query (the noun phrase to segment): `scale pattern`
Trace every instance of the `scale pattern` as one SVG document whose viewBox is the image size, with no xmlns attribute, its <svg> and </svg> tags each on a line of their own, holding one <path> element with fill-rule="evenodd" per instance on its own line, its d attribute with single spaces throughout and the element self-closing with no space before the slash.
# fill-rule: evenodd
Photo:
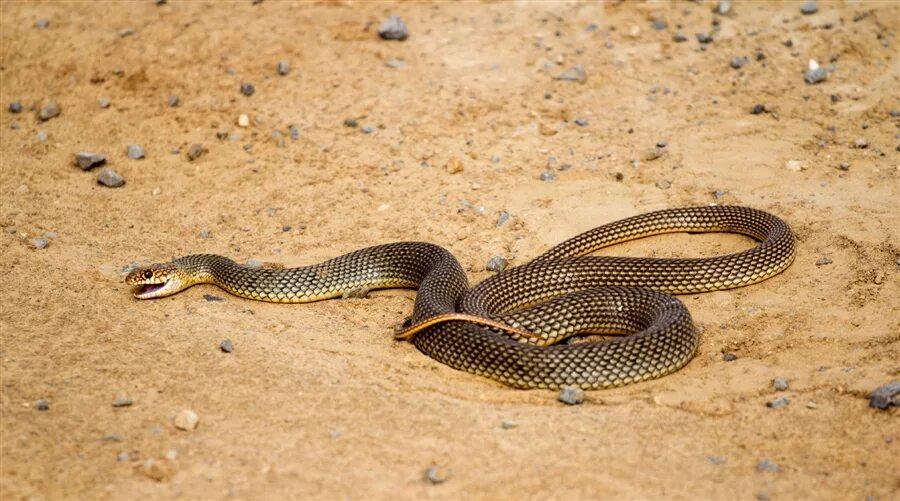
<svg viewBox="0 0 900 501">
<path fill-rule="evenodd" d="M 695 328 L 685 305 L 669 294 L 695 293 L 745 286 L 770 278 L 789 267 L 795 256 L 793 233 L 784 221 L 764 211 L 737 206 L 711 206 L 660 210 L 603 225 L 565 241 L 526 264 L 498 273 L 469 290 L 466 275 L 457 260 L 444 248 L 425 242 L 400 242 L 361 249 L 312 266 L 287 269 L 250 269 L 218 255 L 192 255 L 173 261 L 201 282 L 211 282 L 238 296 L 263 301 L 298 303 L 334 298 L 354 289 L 419 288 L 411 321 L 416 323 L 433 316 L 457 311 L 496 319 L 537 334 L 537 338 L 521 338 L 463 321 L 447 321 L 418 332 L 412 341 L 421 352 L 453 368 L 488 377 L 518 388 L 556 388 L 567 384 L 588 389 L 612 387 L 659 377 L 681 369 L 693 356 L 699 343 Z M 598 248 L 651 235 L 684 232 L 738 232 L 759 240 L 759 245 L 745 251 L 715 257 L 687 259 L 584 256 Z M 567 344 L 558 341 L 583 333 L 628 334 L 617 338 Z"/>
</svg>

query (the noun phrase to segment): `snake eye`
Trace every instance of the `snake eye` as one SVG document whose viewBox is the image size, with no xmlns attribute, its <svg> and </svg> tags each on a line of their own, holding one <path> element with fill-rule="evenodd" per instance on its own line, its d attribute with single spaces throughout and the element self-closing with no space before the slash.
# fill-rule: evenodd
<svg viewBox="0 0 900 501">
<path fill-rule="evenodd" d="M 153 278 L 153 271 L 151 270 L 145 270 L 143 274 L 143 276 L 145 279 L 149 279 Z"/>
</svg>

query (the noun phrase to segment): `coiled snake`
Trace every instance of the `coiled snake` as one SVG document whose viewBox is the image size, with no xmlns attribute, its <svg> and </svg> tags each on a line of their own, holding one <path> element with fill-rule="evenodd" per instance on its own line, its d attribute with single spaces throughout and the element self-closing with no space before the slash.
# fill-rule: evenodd
<svg viewBox="0 0 900 501">
<path fill-rule="evenodd" d="M 421 352 L 449 366 L 521 388 L 557 388 L 567 384 L 587 389 L 611 387 L 659 377 L 680 369 L 693 357 L 699 341 L 691 317 L 682 303 L 671 295 L 727 289 L 760 282 L 785 270 L 795 258 L 794 238 L 786 222 L 762 210 L 733 206 L 708 206 L 661 210 L 602 225 L 559 244 L 528 263 L 501 272 L 470 288 L 460 263 L 444 248 L 424 242 L 399 242 L 360 249 L 315 265 L 287 269 L 246 267 L 218 255 L 192 255 L 132 271 L 125 279 L 140 300 L 166 296 L 198 283 L 212 283 L 239 297 L 272 302 L 303 303 L 338 297 L 355 289 L 418 288 L 410 328 L 403 332 Z M 660 258 L 585 256 L 599 248 L 642 237 L 671 232 L 734 232 L 760 240 L 757 246 L 737 253 L 707 258 Z M 585 333 L 628 334 L 614 338 L 564 344 L 559 341 Z"/>
</svg>

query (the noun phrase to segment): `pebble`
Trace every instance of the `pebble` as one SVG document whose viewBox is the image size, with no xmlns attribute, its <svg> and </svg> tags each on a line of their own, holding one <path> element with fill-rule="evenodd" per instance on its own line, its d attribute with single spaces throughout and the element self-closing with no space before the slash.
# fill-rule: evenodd
<svg viewBox="0 0 900 501">
<path fill-rule="evenodd" d="M 107 433 L 107 434 L 102 435 L 101 440 L 105 442 L 121 442 L 122 439 L 120 435 Z"/>
<path fill-rule="evenodd" d="M 46 231 L 44 235 L 45 237 L 53 239 L 54 238 L 58 238 L 59 235 L 58 232 L 54 231 Z"/>
<path fill-rule="evenodd" d="M 224 297 L 208 294 L 204 294 L 203 297 L 206 301 L 211 302 L 218 302 L 225 301 Z"/>
<path fill-rule="evenodd" d="M 299 129 L 295 126 L 291 126 L 289 129 L 289 134 L 291 138 L 291 139 L 295 140 L 299 139 L 300 134 Z"/>
<path fill-rule="evenodd" d="M 289 63 L 285 60 L 279 60 L 276 65 L 276 70 L 279 75 L 284 76 L 288 74 L 290 70 Z"/>
<path fill-rule="evenodd" d="M 118 397 L 113 401 L 112 406 L 117 408 L 122 407 L 130 407 L 133 403 L 132 399 L 128 397 Z"/>
<path fill-rule="evenodd" d="M 671 181 L 665 179 L 661 179 L 656 182 L 656 187 L 663 190 L 669 189 L 671 186 Z"/>
<path fill-rule="evenodd" d="M 122 187 L 125 183 L 124 178 L 115 171 L 105 166 L 99 173 L 97 178 L 97 182 L 108 187 Z"/>
<path fill-rule="evenodd" d="M 846 162 L 840 162 L 837 167 L 840 170 L 844 171 L 848 171 L 850 167 L 850 164 Z"/>
<path fill-rule="evenodd" d="M 875 389 L 869 394 L 869 407 L 885 410 L 892 406 L 900 406 L 900 380 L 894 380 Z"/>
<path fill-rule="evenodd" d="M 187 157 L 189 161 L 193 161 L 205 154 L 207 150 L 203 145 L 199 144 L 192 144 L 187 152 Z"/>
<path fill-rule="evenodd" d="M 583 127 L 587 126 L 589 124 L 589 120 L 583 117 L 579 117 L 575 119 L 576 126 L 577 125 Z"/>
<path fill-rule="evenodd" d="M 130 454 L 126 452 L 119 452 L 116 457 L 117 461 L 121 462 L 130 460 Z"/>
<path fill-rule="evenodd" d="M 712 37 L 709 33 L 703 32 L 699 32 L 695 34 L 695 35 L 699 43 L 704 44 L 708 44 L 713 42 L 713 38 Z"/>
<path fill-rule="evenodd" d="M 141 472 L 146 476 L 158 482 L 160 482 L 173 474 L 172 468 L 167 462 L 150 458 L 145 460 L 141 467 Z"/>
<path fill-rule="evenodd" d="M 451 174 L 456 174 L 461 172 L 464 170 L 464 166 L 461 160 L 457 156 L 453 156 L 446 162 L 446 167 L 447 171 Z"/>
<path fill-rule="evenodd" d="M 800 10 L 802 14 L 806 15 L 810 15 L 818 12 L 818 8 L 816 0 L 807 0 L 801 4 Z"/>
<path fill-rule="evenodd" d="M 766 458 L 761 459 L 756 465 L 756 469 L 760 471 L 779 472 L 779 466 L 775 463 Z"/>
<path fill-rule="evenodd" d="M 49 401 L 45 399 L 40 399 L 35 402 L 35 408 L 40 411 L 44 411 L 49 410 L 50 404 L 49 406 Z"/>
<path fill-rule="evenodd" d="M 101 97 L 98 101 L 98 106 L 104 109 L 108 108 L 110 105 L 110 101 L 109 99 L 105 97 Z"/>
<path fill-rule="evenodd" d="M 234 349 L 234 347 L 233 343 L 230 339 L 226 339 L 222 341 L 221 342 L 219 346 L 222 352 L 227 353 L 232 353 Z"/>
<path fill-rule="evenodd" d="M 59 115 L 61 111 L 59 104 L 52 100 L 46 102 L 39 112 L 39 116 L 40 120 L 45 121 L 55 117 Z"/>
<path fill-rule="evenodd" d="M 663 30 L 667 28 L 668 26 L 665 20 L 661 19 L 653 19 L 650 24 L 651 24 L 652 29 L 657 30 Z"/>
<path fill-rule="evenodd" d="M 258 269 L 256 268 L 261 268 L 263 263 L 260 261 L 256 259 L 249 259 L 245 261 L 244 266 L 249 268 Z"/>
<path fill-rule="evenodd" d="M 199 422 L 199 416 L 193 411 L 189 409 L 184 409 L 176 415 L 173 421 L 175 427 L 182 430 L 189 431 L 196 429 Z"/>
<path fill-rule="evenodd" d="M 352 118 L 348 118 L 344 119 L 343 124 L 344 126 L 354 128 L 358 126 L 358 122 L 356 119 Z"/>
<path fill-rule="evenodd" d="M 517 423 L 511 420 L 506 419 L 501 421 L 501 425 L 500 423 L 502 429 L 512 429 L 518 427 Z"/>
<path fill-rule="evenodd" d="M 679 43 L 685 42 L 689 39 L 688 38 L 685 34 L 679 31 L 674 34 L 672 38 L 674 42 Z"/>
<path fill-rule="evenodd" d="M 750 113 L 756 115 L 761 114 L 765 112 L 766 110 L 765 105 L 763 104 L 757 103 L 759 104 L 756 104 L 752 107 Z"/>
<path fill-rule="evenodd" d="M 134 159 L 140 159 L 144 158 L 144 152 L 143 148 L 139 145 L 135 144 L 131 144 L 127 146 L 126 153 L 129 158 Z"/>
<path fill-rule="evenodd" d="M 731 68 L 736 69 L 740 68 L 749 62 L 749 58 L 746 56 L 735 56 L 731 58 L 730 63 Z"/>
<path fill-rule="evenodd" d="M 22 110 L 22 106 L 20 102 L 18 101 L 14 101 L 9 104 L 8 109 L 10 112 L 16 114 L 21 112 Z"/>
<path fill-rule="evenodd" d="M 488 260 L 486 264 L 486 270 L 495 272 L 499 272 L 504 270 L 508 266 L 508 262 L 503 256 L 495 255 Z"/>
<path fill-rule="evenodd" d="M 240 114 L 237 121 L 237 125 L 241 127 L 248 127 L 250 123 L 248 115 L 244 114 Z"/>
<path fill-rule="evenodd" d="M 361 126 L 360 131 L 365 134 L 370 134 L 375 131 L 374 130 L 373 127 L 369 126 L 370 125 L 366 125 L 362 127 Z"/>
<path fill-rule="evenodd" d="M 721 456 L 707 456 L 707 460 L 712 464 L 717 465 L 725 464 L 727 461 L 725 457 Z"/>
<path fill-rule="evenodd" d="M 853 144 L 854 148 L 860 149 L 864 149 L 868 147 L 868 143 L 866 139 L 861 137 L 856 139 L 855 139 Z"/>
<path fill-rule="evenodd" d="M 408 38 L 409 34 L 408 28 L 401 18 L 398 16 L 392 15 L 383 20 L 383 21 L 378 28 L 378 33 L 381 38 L 385 40 L 397 40 L 402 41 Z"/>
<path fill-rule="evenodd" d="M 180 105 L 180 99 L 178 96 L 174 95 L 170 95 L 167 99 L 167 103 L 169 107 L 176 107 Z"/>
<path fill-rule="evenodd" d="M 39 18 L 35 23 L 35 27 L 39 29 L 45 29 L 49 27 L 49 20 L 46 18 Z"/>
<path fill-rule="evenodd" d="M 774 389 L 778 391 L 784 391 L 788 389 L 789 385 L 788 380 L 782 377 L 775 377 L 772 382 Z"/>
<path fill-rule="evenodd" d="M 539 179 L 543 181 L 552 181 L 556 179 L 556 174 L 550 171 L 545 171 L 540 174 Z"/>
<path fill-rule="evenodd" d="M 809 84 L 816 84 L 825 81 L 827 78 L 827 71 L 823 68 L 817 67 L 812 69 L 808 69 L 804 74 L 804 80 Z"/>
<path fill-rule="evenodd" d="M 731 11 L 732 5 L 732 0 L 719 0 L 713 10 L 714 13 L 721 15 L 727 15 Z"/>
<path fill-rule="evenodd" d="M 580 83 L 586 82 L 587 77 L 584 69 L 582 65 L 578 64 L 574 66 L 554 77 L 554 79 L 558 80 L 567 81 L 576 81 Z"/>
<path fill-rule="evenodd" d="M 506 223 L 508 220 L 510 216 L 507 210 L 502 210 L 499 214 L 496 226 L 499 227 Z"/>
<path fill-rule="evenodd" d="M 240 85 L 240 93 L 248 97 L 253 95 L 255 91 L 255 87 L 251 84 L 246 82 L 242 82 Z"/>
<path fill-rule="evenodd" d="M 41 142 L 46 141 L 47 137 L 48 137 L 45 131 L 39 130 L 36 135 L 37 140 Z"/>
<path fill-rule="evenodd" d="M 815 263 L 818 266 L 822 266 L 832 264 L 832 259 L 828 257 L 823 256 L 818 259 Z"/>
<path fill-rule="evenodd" d="M 585 396 L 584 390 L 580 388 L 571 386 L 562 386 L 558 396 L 558 400 L 568 405 L 577 405 L 584 402 Z"/>
<path fill-rule="evenodd" d="M 788 160 L 785 164 L 785 168 L 790 171 L 797 172 L 803 170 L 803 165 L 800 161 L 796 160 Z"/>
<path fill-rule="evenodd" d="M 759 501 L 769 501 L 770 499 L 769 495 L 767 490 L 763 489 L 763 490 L 758 491 L 756 495 L 756 499 Z"/>
<path fill-rule="evenodd" d="M 392 58 L 385 61 L 385 66 L 392 68 L 400 68 L 404 66 L 405 64 L 405 60 L 396 58 Z"/>
<path fill-rule="evenodd" d="M 879 270 L 878 272 L 877 270 L 875 277 L 874 276 L 873 281 L 876 285 L 880 285 L 883 283 L 884 279 L 884 272 Z"/>
<path fill-rule="evenodd" d="M 431 465 L 425 470 L 424 475 L 427 481 L 428 481 L 432 484 L 439 484 L 443 483 L 449 479 L 449 470 L 444 469 L 440 468 L 436 465 Z"/>
<path fill-rule="evenodd" d="M 99 153 L 81 151 L 75 154 L 75 164 L 81 169 L 86 171 L 91 169 L 106 162 L 106 157 Z"/>
<path fill-rule="evenodd" d="M 772 408 L 777 408 L 785 406 L 789 404 L 789 399 L 785 397 L 779 397 L 779 398 L 769 401 L 766 404 L 767 407 Z"/>
<path fill-rule="evenodd" d="M 729 352 L 725 352 L 723 355 L 723 360 L 726 362 L 731 362 L 737 359 L 738 357 L 734 354 Z"/>
</svg>

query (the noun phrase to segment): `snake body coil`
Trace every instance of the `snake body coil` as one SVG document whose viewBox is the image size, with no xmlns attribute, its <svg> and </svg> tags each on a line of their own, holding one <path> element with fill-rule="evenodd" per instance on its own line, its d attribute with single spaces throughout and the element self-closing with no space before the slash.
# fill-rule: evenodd
<svg viewBox="0 0 900 501">
<path fill-rule="evenodd" d="M 192 255 L 133 271 L 125 280 L 136 287 L 135 296 L 144 299 L 169 295 L 197 283 L 212 283 L 237 296 L 263 301 L 301 303 L 338 297 L 353 289 L 418 288 L 411 323 L 424 325 L 431 319 L 461 313 L 512 326 L 517 332 L 505 333 L 466 321 L 448 319 L 421 329 L 411 340 L 421 352 L 454 368 L 488 377 L 519 388 L 557 388 L 565 384 L 590 389 L 610 387 L 659 377 L 683 367 L 693 356 L 699 343 L 691 317 L 682 303 L 668 294 L 695 293 L 750 285 L 778 274 L 790 265 L 795 253 L 793 236 L 785 221 L 759 210 L 731 205 L 660 210 L 603 225 L 561 243 L 530 262 L 492 276 L 469 290 L 466 276 L 458 261 L 441 246 L 419 242 L 400 242 L 361 249 L 315 265 L 289 269 L 249 268 L 217 255 Z M 707 258 L 651 258 L 584 256 L 602 247 L 651 235 L 682 232 L 731 232 L 745 234 L 760 241 L 755 247 L 737 253 Z M 558 343 L 570 336 L 587 333 L 629 334 L 621 337 L 569 344 Z"/>
</svg>

